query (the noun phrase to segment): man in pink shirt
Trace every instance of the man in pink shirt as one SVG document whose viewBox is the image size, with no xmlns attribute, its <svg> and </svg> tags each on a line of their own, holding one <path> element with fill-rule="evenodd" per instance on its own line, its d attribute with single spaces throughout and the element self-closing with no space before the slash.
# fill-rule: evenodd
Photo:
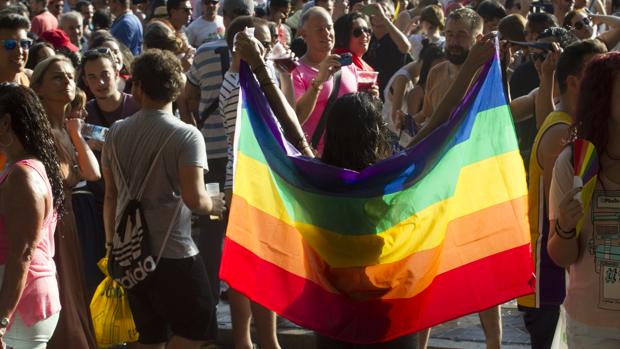
<svg viewBox="0 0 620 349">
<path fill-rule="evenodd" d="M 320 7 L 313 7 L 303 15 L 300 27 L 300 33 L 307 45 L 307 53 L 299 60 L 300 64 L 292 73 L 296 102 L 295 110 L 306 134 L 313 139 L 331 94 L 334 87 L 334 74 L 340 69 L 340 85 L 337 97 L 350 93 L 357 92 L 358 88 L 356 71 L 353 65 L 341 67 L 339 55 L 331 54 L 334 44 L 334 32 L 332 18 L 326 10 Z M 319 154 L 322 153 L 324 135 L 322 134 L 318 143 L 312 145 L 318 150 Z M 317 131 L 324 134 L 324 129 Z"/>
<path fill-rule="evenodd" d="M 31 25 L 31 32 L 39 36 L 44 32 L 53 30 L 58 28 L 58 21 L 56 17 L 48 10 L 48 0 L 31 0 L 29 1 L 31 8 L 31 13 L 36 15 L 32 16 Z"/>
</svg>

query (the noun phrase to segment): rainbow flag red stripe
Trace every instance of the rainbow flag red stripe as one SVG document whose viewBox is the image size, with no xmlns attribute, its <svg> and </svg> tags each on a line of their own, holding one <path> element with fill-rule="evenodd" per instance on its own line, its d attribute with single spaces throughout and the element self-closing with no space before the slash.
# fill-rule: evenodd
<svg viewBox="0 0 620 349">
<path fill-rule="evenodd" d="M 527 216 L 527 186 L 509 109 L 505 102 L 498 62 L 496 58 L 487 64 L 465 99 L 449 120 L 416 146 L 359 172 L 333 167 L 300 155 L 284 138 L 265 98 L 248 69 L 241 71 L 242 103 L 237 123 L 234 191 L 220 276 L 235 289 L 301 326 L 331 337 L 353 343 L 384 342 L 471 313 L 476 312 L 532 292 L 533 273 Z"/>
</svg>

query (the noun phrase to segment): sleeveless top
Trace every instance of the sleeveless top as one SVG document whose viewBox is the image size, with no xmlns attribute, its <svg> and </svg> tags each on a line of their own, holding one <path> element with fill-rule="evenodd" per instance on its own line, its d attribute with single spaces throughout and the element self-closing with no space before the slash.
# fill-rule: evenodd
<svg viewBox="0 0 620 349">
<path fill-rule="evenodd" d="M 536 270 L 536 293 L 518 298 L 518 305 L 533 308 L 550 307 L 558 307 L 563 302 L 565 295 L 565 270 L 557 266 L 550 258 L 547 252 L 547 243 L 549 235 L 548 200 L 544 198 L 543 169 L 538 160 L 537 153 L 540 141 L 547 130 L 553 126 L 560 124 L 570 125 L 573 121 L 569 114 L 562 112 L 552 112 L 545 120 L 538 131 L 532 149 L 529 164 L 529 181 L 528 186 L 529 216 L 532 252 L 533 259 Z"/>
<path fill-rule="evenodd" d="M 391 117 L 392 103 L 392 85 L 395 79 L 399 76 L 404 76 L 407 80 L 405 87 L 404 93 L 403 104 L 400 109 L 404 112 L 407 113 L 406 97 L 408 92 L 412 90 L 414 86 L 412 77 L 408 70 L 403 67 L 398 70 L 390 79 L 383 92 L 384 96 L 384 102 L 382 112 L 382 116 L 384 120 L 388 124 L 388 128 L 394 133 L 398 133 L 398 132 Z"/>
<path fill-rule="evenodd" d="M 25 325 L 29 326 L 56 313 L 61 310 L 58 287 L 56 279 L 56 268 L 53 258 L 55 251 L 54 236 L 57 220 L 56 211 L 47 214 L 41 228 L 40 237 L 31 261 L 27 274 L 25 287 L 19 300 L 15 311 L 21 318 Z M 39 161 L 27 160 L 21 160 L 12 165 L 0 177 L 0 185 L 8 177 L 16 165 L 26 166 L 39 174 L 46 184 L 49 196 L 53 195 L 51 187 L 43 165 Z M 8 253 L 8 237 L 5 228 L 5 218 L 0 214 L 0 265 L 5 264 Z"/>
</svg>

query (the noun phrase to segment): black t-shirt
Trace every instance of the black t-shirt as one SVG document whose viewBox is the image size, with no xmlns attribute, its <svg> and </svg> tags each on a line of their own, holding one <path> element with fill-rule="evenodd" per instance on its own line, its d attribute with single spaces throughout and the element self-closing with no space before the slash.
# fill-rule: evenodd
<svg viewBox="0 0 620 349">
<path fill-rule="evenodd" d="M 381 98 L 383 98 L 383 92 L 393 74 L 404 65 L 412 61 L 412 59 L 409 53 L 404 54 L 400 52 L 397 46 L 388 34 L 386 34 L 381 39 L 377 39 L 374 34 L 370 42 L 369 49 L 363 57 L 363 59 L 379 73 L 378 80 Z"/>
<path fill-rule="evenodd" d="M 513 73 L 510 80 L 509 85 L 511 93 L 511 98 L 514 99 L 526 95 L 539 86 L 539 79 L 538 74 L 532 61 L 528 61 L 518 66 Z M 531 154 L 531 150 L 537 133 L 536 118 L 534 114 L 534 117 L 522 121 L 515 124 L 516 132 L 518 139 L 520 152 L 525 164 L 526 172 L 529 166 L 529 161 Z"/>
</svg>

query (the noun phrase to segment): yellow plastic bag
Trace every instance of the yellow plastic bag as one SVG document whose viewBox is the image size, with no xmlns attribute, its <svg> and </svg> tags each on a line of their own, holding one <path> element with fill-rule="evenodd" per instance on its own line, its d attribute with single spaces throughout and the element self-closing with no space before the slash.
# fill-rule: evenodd
<svg viewBox="0 0 620 349">
<path fill-rule="evenodd" d="M 124 288 L 110 277 L 107 271 L 107 257 L 99 260 L 98 265 L 106 277 L 98 286 L 90 304 L 90 308 L 93 325 L 98 346 L 104 348 L 124 343 L 134 342 L 138 340 L 138 333 L 133 318 L 129 304 L 128 297 Z"/>
</svg>

